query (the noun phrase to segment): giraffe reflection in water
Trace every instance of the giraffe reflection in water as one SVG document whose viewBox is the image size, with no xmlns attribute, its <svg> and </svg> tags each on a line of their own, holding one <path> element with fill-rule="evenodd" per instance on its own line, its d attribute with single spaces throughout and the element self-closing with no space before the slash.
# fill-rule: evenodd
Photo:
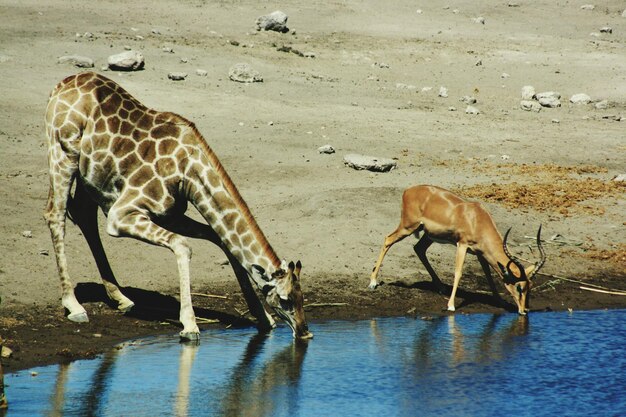
<svg viewBox="0 0 626 417">
<path fill-rule="evenodd" d="M 251 338 L 240 361 L 233 371 L 227 393 L 223 398 L 220 415 L 227 416 L 249 416 L 260 417 L 280 414 L 296 415 L 300 406 L 299 395 L 300 389 L 299 384 L 302 372 L 302 367 L 308 346 L 308 340 L 298 339 L 266 361 L 260 369 L 256 364 L 269 337 L 259 333 Z"/>
</svg>

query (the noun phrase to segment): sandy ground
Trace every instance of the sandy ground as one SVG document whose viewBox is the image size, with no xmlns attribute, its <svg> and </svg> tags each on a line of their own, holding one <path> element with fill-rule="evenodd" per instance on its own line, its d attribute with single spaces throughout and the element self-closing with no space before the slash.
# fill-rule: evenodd
<svg viewBox="0 0 626 417">
<path fill-rule="evenodd" d="M 339 306 L 308 307 L 308 319 L 363 318 L 380 315 L 435 314 L 446 305 L 445 297 L 434 292 L 408 240 L 391 249 L 380 276 L 387 284 L 375 291 L 366 290 L 370 272 L 384 237 L 398 225 L 401 191 L 417 183 L 437 184 L 483 202 L 502 232 L 512 225 L 511 249 L 528 258 L 536 258 L 531 238 L 542 223 L 548 258 L 531 299 L 532 310 L 626 307 L 626 297 L 582 291 L 575 282 L 556 279 L 560 276 L 613 289 L 626 289 L 625 185 L 611 180 L 626 171 L 626 119 L 626 83 L 626 17 L 622 17 L 623 1 L 598 1 L 593 11 L 579 8 L 584 2 L 528 1 L 420 2 L 401 0 L 386 3 L 372 0 L 259 2 L 253 1 L 120 1 L 0 0 L 0 59 L 1 81 L 0 118 L 0 334 L 15 354 L 5 362 L 5 371 L 97 353 L 117 341 L 156 332 L 177 332 L 167 319 L 176 319 L 177 274 L 173 254 L 137 241 L 102 237 L 119 282 L 146 305 L 123 317 L 104 305 L 94 262 L 76 226 L 68 225 L 67 238 L 70 272 L 92 320 L 81 326 L 64 320 L 50 235 L 42 216 L 48 186 L 43 117 L 48 94 L 57 81 L 82 69 L 56 62 L 60 56 L 77 54 L 93 58 L 101 72 L 108 56 L 131 48 L 145 55 L 145 70 L 131 73 L 104 72 L 151 108 L 177 112 L 194 122 L 221 159 L 280 257 L 303 261 L 303 285 L 307 303 L 347 303 Z M 200 316 L 218 318 L 224 324 L 249 325 L 237 284 L 223 254 L 208 242 L 193 241 L 193 292 L 226 295 L 226 299 L 196 297 Z M 501 311 L 484 292 L 488 287 L 474 257 L 467 261 L 456 312 Z M 521 88 L 526 85 L 562 94 L 562 107 L 535 112 L 520 110 Z M 345 168 L 342 157 L 350 152 L 397 159 L 397 169 L 385 174 Z M 253 28 L 256 17 L 280 9 L 289 15 L 290 33 L 258 32 Z M 429 258 L 444 281 L 451 283 L 454 247 L 434 245 Z M 244 61 L 260 72 L 265 82 L 246 85 L 228 80 L 229 67 Z M 461 96 L 475 96 L 480 115 L 466 114 Z M 587 93 L 594 103 L 573 106 L 568 99 L 575 93 Z M 186 81 L 168 81 L 168 72 L 188 72 Z M 308 58 L 277 50 L 284 45 L 316 57 Z M 337 151 L 331 155 L 319 154 L 317 148 L 330 143 Z M 608 99 L 608 109 L 596 109 L 594 102 Z M 448 90 L 448 97 L 437 96 L 441 86 Z M 196 69 L 206 70 L 207 76 L 196 76 Z M 613 33 L 599 33 L 607 25 Z"/>
</svg>

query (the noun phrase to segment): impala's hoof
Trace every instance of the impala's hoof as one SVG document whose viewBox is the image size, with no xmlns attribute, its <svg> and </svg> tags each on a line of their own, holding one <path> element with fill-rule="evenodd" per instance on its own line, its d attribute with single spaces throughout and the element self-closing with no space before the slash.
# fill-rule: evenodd
<svg viewBox="0 0 626 417">
<path fill-rule="evenodd" d="M 199 341 L 200 339 L 200 333 L 198 332 L 188 332 L 182 331 L 179 333 L 180 341 L 185 342 L 190 342 Z"/>
<path fill-rule="evenodd" d="M 372 290 L 376 289 L 379 285 L 379 283 L 377 282 L 371 282 L 368 286 L 369 289 Z"/>
<path fill-rule="evenodd" d="M 87 313 L 83 311 L 83 312 L 76 313 L 70 314 L 66 317 L 71 321 L 79 323 L 84 323 L 89 322 L 89 319 Z"/>
</svg>

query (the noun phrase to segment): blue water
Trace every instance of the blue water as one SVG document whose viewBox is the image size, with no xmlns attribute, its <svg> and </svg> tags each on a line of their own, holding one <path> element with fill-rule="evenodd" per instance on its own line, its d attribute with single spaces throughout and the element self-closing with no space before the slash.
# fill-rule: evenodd
<svg viewBox="0 0 626 417">
<path fill-rule="evenodd" d="M 178 344 L 176 335 L 149 339 L 123 345 L 96 359 L 37 368 L 5 376 L 11 416 L 359 416 L 626 416 L 626 309 L 565 313 L 534 313 L 527 319 L 514 315 L 451 315 L 432 319 L 392 318 L 352 322 L 336 321 L 311 324 L 315 338 L 308 342 L 294 343 L 290 330 L 281 327 L 267 336 L 258 335 L 254 329 L 214 330 L 202 332 L 200 346 Z"/>
</svg>

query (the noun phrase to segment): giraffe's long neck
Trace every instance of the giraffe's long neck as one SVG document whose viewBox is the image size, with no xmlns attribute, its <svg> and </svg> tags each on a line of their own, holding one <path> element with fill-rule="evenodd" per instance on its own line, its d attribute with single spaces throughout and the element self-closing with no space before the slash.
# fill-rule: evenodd
<svg viewBox="0 0 626 417">
<path fill-rule="evenodd" d="M 199 154 L 190 155 L 186 178 L 188 198 L 217 234 L 231 254 L 249 271 L 254 264 L 259 265 L 271 273 L 280 267 L 280 260 L 263 233 L 242 197 L 218 158 L 193 126 L 194 134 L 198 139 Z"/>
</svg>

